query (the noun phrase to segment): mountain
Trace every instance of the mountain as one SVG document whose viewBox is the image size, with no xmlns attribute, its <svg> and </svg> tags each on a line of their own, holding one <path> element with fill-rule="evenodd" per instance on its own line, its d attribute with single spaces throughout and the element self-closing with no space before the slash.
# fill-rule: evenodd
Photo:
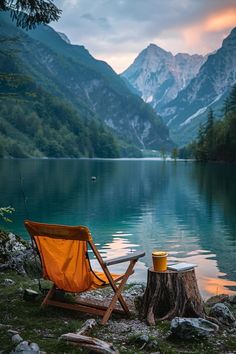
<svg viewBox="0 0 236 354">
<path fill-rule="evenodd" d="M 69 38 L 63 33 L 61 32 L 57 32 L 59 35 L 66 43 L 71 44 L 71 42 Z"/>
<path fill-rule="evenodd" d="M 90 119 L 96 120 L 100 126 L 105 125 L 107 130 L 115 137 L 119 144 L 121 153 L 126 154 L 141 148 L 146 149 L 171 148 L 173 144 L 169 137 L 168 130 L 156 113 L 136 95 L 132 93 L 124 81 L 105 62 L 94 59 L 83 46 L 70 44 L 49 26 L 38 26 L 35 30 L 25 31 L 14 26 L 9 18 L 8 14 L 0 13 L 2 47 L 10 50 L 9 57 L 14 51 L 14 64 L 6 70 L 14 72 L 14 65 L 16 65 L 18 74 L 25 75 L 31 79 L 38 89 L 64 103 L 77 113 L 85 126 Z M 5 68 L 0 64 L 0 72 L 4 73 Z"/>
<path fill-rule="evenodd" d="M 192 78 L 198 73 L 199 69 L 205 60 L 205 57 L 198 55 L 191 55 L 183 53 L 180 53 L 174 56 L 171 52 L 166 51 L 154 44 L 151 44 L 140 53 L 132 64 L 121 74 L 134 88 L 143 99 L 145 102 L 150 103 L 153 108 L 158 112 L 162 112 L 161 108 L 167 103 L 175 98 L 180 90 L 186 87 Z"/>
<path fill-rule="evenodd" d="M 149 45 L 145 50 L 141 52 L 134 62 L 122 75 L 134 88 L 145 101 L 150 103 L 159 115 L 160 114 L 170 131 L 170 135 L 173 141 L 180 146 L 187 144 L 195 138 L 198 132 L 200 124 L 205 124 L 207 117 L 207 112 L 209 108 L 213 109 L 216 118 L 222 118 L 222 109 L 224 102 L 236 80 L 236 28 L 234 28 L 229 35 L 222 43 L 222 47 L 205 57 L 197 55 L 179 54 L 174 56 L 153 44 Z"/>
<path fill-rule="evenodd" d="M 177 97 L 166 105 L 162 111 L 162 115 L 164 120 L 168 125 L 170 129 L 172 138 L 179 144 L 182 145 L 192 140 L 196 135 L 198 131 L 200 123 L 206 123 L 207 111 L 211 107 L 215 112 L 218 117 L 222 116 L 222 109 L 224 102 L 236 80 L 236 28 L 234 28 L 229 35 L 224 40 L 221 47 L 213 54 L 209 55 L 206 61 L 200 69 L 198 74 L 194 77 L 186 88 L 180 92 Z"/>
</svg>

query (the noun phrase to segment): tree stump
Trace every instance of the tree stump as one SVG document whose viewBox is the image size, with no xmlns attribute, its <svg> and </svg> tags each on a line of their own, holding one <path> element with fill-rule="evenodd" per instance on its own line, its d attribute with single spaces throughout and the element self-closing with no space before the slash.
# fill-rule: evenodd
<svg viewBox="0 0 236 354">
<path fill-rule="evenodd" d="M 140 312 L 143 319 L 144 317 L 149 325 L 155 325 L 157 321 L 171 319 L 177 316 L 180 317 L 205 317 L 203 302 L 198 287 L 194 269 L 182 271 L 176 271 L 168 270 L 164 272 L 157 272 L 152 269 L 154 268 L 149 268 L 148 271 L 147 287 L 141 301 L 141 310 Z"/>
</svg>

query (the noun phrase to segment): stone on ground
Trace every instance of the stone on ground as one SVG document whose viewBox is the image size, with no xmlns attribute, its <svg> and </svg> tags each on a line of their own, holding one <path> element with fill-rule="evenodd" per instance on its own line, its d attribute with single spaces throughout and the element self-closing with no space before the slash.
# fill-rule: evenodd
<svg viewBox="0 0 236 354">
<path fill-rule="evenodd" d="M 173 335 L 179 338 L 184 339 L 189 339 L 201 337 L 206 337 L 212 334 L 217 331 L 218 331 L 219 327 L 215 324 L 209 321 L 202 318 L 187 318 L 175 317 L 171 322 L 171 331 Z"/>
<path fill-rule="evenodd" d="M 229 326 L 234 324 L 236 320 L 233 314 L 230 310 L 225 304 L 221 303 L 216 303 L 211 309 L 209 313 L 210 316 L 216 318 L 221 324 Z"/>
<path fill-rule="evenodd" d="M 19 354 L 17 353 L 26 354 L 38 354 L 40 353 L 40 349 L 38 345 L 35 343 L 30 342 L 26 341 L 23 341 L 17 345 L 14 351 L 11 352 L 11 354 Z"/>
</svg>

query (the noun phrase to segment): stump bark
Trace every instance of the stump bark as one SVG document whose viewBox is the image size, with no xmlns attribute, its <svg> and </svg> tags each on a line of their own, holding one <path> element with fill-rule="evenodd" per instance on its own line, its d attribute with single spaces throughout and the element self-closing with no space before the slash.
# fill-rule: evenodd
<svg viewBox="0 0 236 354">
<path fill-rule="evenodd" d="M 149 268 L 148 273 L 147 286 L 143 297 L 141 301 L 141 317 L 146 320 L 149 325 L 155 325 L 157 321 L 171 319 L 177 316 L 180 317 L 205 317 L 204 312 L 203 300 L 202 299 L 198 287 L 194 268 L 193 269 L 182 271 L 174 271 L 168 270 L 164 272 L 155 272 L 153 268 Z"/>
</svg>

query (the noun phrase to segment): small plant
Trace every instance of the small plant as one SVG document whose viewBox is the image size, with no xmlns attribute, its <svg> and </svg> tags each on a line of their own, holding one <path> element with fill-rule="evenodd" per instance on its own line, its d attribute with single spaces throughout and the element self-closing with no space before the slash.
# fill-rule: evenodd
<svg viewBox="0 0 236 354">
<path fill-rule="evenodd" d="M 13 207 L 9 206 L 7 207 L 0 207 L 0 220 L 2 220 L 6 222 L 11 222 L 13 221 L 9 218 L 7 216 L 13 213 L 16 210 Z"/>
</svg>

